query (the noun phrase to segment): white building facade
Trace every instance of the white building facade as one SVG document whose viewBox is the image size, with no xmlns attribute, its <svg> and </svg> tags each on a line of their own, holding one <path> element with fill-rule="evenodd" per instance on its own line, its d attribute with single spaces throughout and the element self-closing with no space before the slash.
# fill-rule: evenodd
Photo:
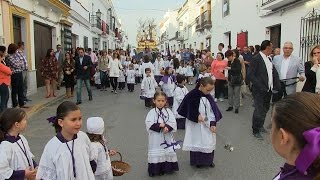
<svg viewBox="0 0 320 180">
<path fill-rule="evenodd" d="M 244 3 L 243 1 L 219 0 L 213 0 L 212 11 L 213 27 L 212 31 L 213 47 L 214 52 L 217 52 L 218 48 L 218 43 L 222 42 L 226 46 L 231 45 L 233 49 L 237 46 L 260 45 L 263 40 L 270 40 L 273 44 L 274 48 L 282 46 L 284 42 L 289 41 L 293 42 L 295 50 L 293 54 L 302 56 L 306 61 L 308 49 L 312 46 L 320 43 L 319 38 L 320 32 L 316 28 L 320 23 L 319 8 L 320 10 L 320 1 L 296 0 L 249 0 Z M 313 26 L 309 26 L 308 19 Z"/>
<path fill-rule="evenodd" d="M 65 51 L 69 51 L 73 48 L 79 47 L 90 48 L 94 50 L 124 48 L 123 41 L 127 38 L 122 31 L 120 20 L 117 17 L 111 0 L 22 0 L 14 0 L 10 1 L 4 0 L 0 0 L 0 22 L 2 25 L 0 28 L 0 45 L 8 46 L 11 43 L 17 43 L 23 41 L 25 45 L 25 54 L 27 58 L 29 70 L 28 77 L 28 94 L 34 94 L 38 87 L 44 86 L 44 80 L 41 76 L 40 68 L 42 59 L 45 55 L 47 50 L 51 48 L 56 49 L 56 45 L 61 44 Z"/>
</svg>

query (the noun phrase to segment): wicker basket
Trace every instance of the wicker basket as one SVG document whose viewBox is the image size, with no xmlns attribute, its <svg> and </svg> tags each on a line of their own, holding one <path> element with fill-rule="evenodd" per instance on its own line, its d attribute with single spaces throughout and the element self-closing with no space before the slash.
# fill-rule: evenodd
<svg viewBox="0 0 320 180">
<path fill-rule="evenodd" d="M 113 174 L 113 176 L 121 176 L 125 173 L 127 173 L 131 170 L 131 166 L 129 164 L 122 161 L 122 157 L 121 153 L 117 152 L 117 155 L 118 153 L 120 157 L 120 161 L 112 161 L 111 163 Z"/>
</svg>

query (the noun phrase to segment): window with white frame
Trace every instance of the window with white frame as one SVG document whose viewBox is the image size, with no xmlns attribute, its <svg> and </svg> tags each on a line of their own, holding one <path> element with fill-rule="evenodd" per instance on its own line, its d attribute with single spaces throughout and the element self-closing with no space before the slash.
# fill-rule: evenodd
<svg viewBox="0 0 320 180">
<path fill-rule="evenodd" d="M 222 6 L 223 10 L 222 13 L 223 11 L 223 17 L 225 17 L 229 15 L 230 13 L 230 5 L 229 0 L 223 0 L 223 5 L 222 3 L 223 8 Z"/>
</svg>

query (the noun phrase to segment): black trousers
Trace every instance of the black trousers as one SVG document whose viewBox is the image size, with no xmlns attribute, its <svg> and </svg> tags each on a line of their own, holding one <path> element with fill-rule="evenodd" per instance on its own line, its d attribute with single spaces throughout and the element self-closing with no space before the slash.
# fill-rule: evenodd
<svg viewBox="0 0 320 180">
<path fill-rule="evenodd" d="M 265 120 L 266 115 L 270 107 L 270 104 L 272 93 L 271 91 L 265 92 L 261 91 L 253 90 L 254 98 L 254 111 L 252 119 L 252 125 L 253 133 L 259 133 L 260 131 L 263 127 Z"/>
<path fill-rule="evenodd" d="M 117 90 L 118 82 L 118 77 L 110 77 L 111 85 L 113 89 L 113 90 Z"/>
<path fill-rule="evenodd" d="M 7 110 L 7 106 L 9 98 L 9 89 L 7 85 L 3 83 L 3 84 L 0 85 L 0 97 L 1 95 L 0 101 L 1 99 L 0 108 L 0 113 L 4 111 L 6 108 Z"/>
<path fill-rule="evenodd" d="M 125 88 L 125 82 L 119 82 L 119 87 L 118 85 L 119 89 L 121 89 L 121 90 Z"/>
<path fill-rule="evenodd" d="M 136 84 L 137 83 L 141 83 L 141 77 L 136 76 L 135 79 Z"/>
<path fill-rule="evenodd" d="M 217 79 L 215 83 L 215 97 L 217 98 L 221 98 L 225 96 L 226 94 L 225 92 L 226 80 L 221 80 Z"/>
<path fill-rule="evenodd" d="M 281 88 L 278 93 L 273 93 L 272 96 L 272 102 L 274 103 L 282 99 L 282 98 L 287 96 L 286 90 L 286 86 L 285 83 L 281 82 Z"/>
<path fill-rule="evenodd" d="M 147 108 L 152 107 L 152 98 L 145 98 L 145 107 L 149 107 Z"/>
<path fill-rule="evenodd" d="M 127 84 L 128 90 L 132 92 L 134 91 L 134 85 L 136 84 Z"/>
<path fill-rule="evenodd" d="M 22 106 L 24 105 L 23 85 L 23 76 L 21 71 L 20 73 L 18 73 L 12 74 L 11 79 L 11 86 L 12 90 L 11 94 L 12 100 L 12 105 L 13 107 Z M 18 101 L 17 99 L 18 96 Z"/>
</svg>

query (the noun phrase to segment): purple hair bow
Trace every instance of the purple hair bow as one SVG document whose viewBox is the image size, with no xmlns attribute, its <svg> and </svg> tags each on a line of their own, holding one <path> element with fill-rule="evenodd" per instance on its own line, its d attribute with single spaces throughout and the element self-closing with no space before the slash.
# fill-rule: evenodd
<svg viewBox="0 0 320 180">
<path fill-rule="evenodd" d="M 318 127 L 304 132 L 303 135 L 307 143 L 303 149 L 300 153 L 298 157 L 295 162 L 297 170 L 305 175 L 307 170 L 317 158 L 320 154 L 320 127 Z"/>
<path fill-rule="evenodd" d="M 49 123 L 53 123 L 52 124 L 56 122 L 57 118 L 56 116 L 53 116 L 47 119 Z"/>
</svg>

